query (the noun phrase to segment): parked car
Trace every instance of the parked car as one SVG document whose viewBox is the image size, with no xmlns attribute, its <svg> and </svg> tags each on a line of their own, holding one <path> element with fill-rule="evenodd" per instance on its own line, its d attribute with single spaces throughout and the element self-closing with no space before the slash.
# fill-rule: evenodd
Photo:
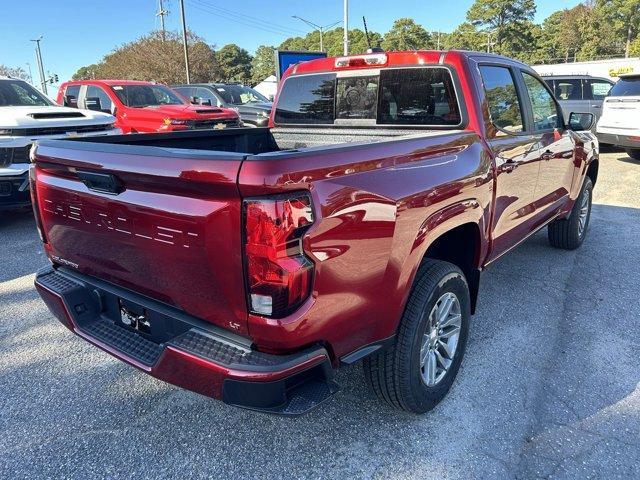
<svg viewBox="0 0 640 480">
<path fill-rule="evenodd" d="M 117 125 L 125 133 L 143 133 L 185 130 L 236 127 L 241 126 L 237 112 L 224 108 L 201 106 L 194 106 L 166 86 L 158 83 L 126 80 L 83 80 L 63 83 L 59 88 L 57 102 L 66 106 L 113 113 L 117 120 Z"/>
<path fill-rule="evenodd" d="M 206 84 L 175 85 L 171 87 L 196 105 L 213 105 L 236 110 L 245 126 L 256 127 L 267 127 L 272 105 L 267 98 L 252 88 L 239 84 L 210 83 Z"/>
<path fill-rule="evenodd" d="M 571 112 L 580 112 L 591 113 L 595 116 L 596 122 L 601 116 L 603 101 L 609 91 L 614 84 L 610 79 L 599 77 L 594 77 L 586 75 L 567 75 L 563 76 L 542 77 L 553 91 L 561 106 L 566 120 Z"/>
<path fill-rule="evenodd" d="M 52 312 L 68 328 L 90 342 L 155 377 L 237 406 L 285 414 L 301 414 L 335 393 L 334 369 L 363 360 L 367 380 L 380 398 L 397 408 L 422 413 L 434 407 L 448 393 L 460 366 L 477 300 L 481 271 L 546 225 L 551 246 L 572 250 L 582 245 L 588 230 L 593 189 L 598 173 L 598 142 L 590 130 L 593 114 L 572 115 L 566 126 L 559 106 L 546 84 L 526 65 L 497 55 L 460 51 L 413 51 L 318 59 L 288 68 L 271 116 L 271 129 L 237 129 L 112 137 L 108 139 L 39 142 L 34 154 L 33 179 L 38 200 L 36 217 L 52 267 L 38 273 L 35 285 Z"/>
<path fill-rule="evenodd" d="M 640 74 L 622 75 L 619 80 L 609 93 L 604 102 L 603 114 L 597 126 L 597 137 L 603 143 L 615 145 L 624 148 L 629 156 L 640 161 Z"/>
<path fill-rule="evenodd" d="M 70 136 L 102 135 L 119 134 L 120 130 L 114 127 L 115 118 L 111 115 L 83 110 L 74 110 L 56 105 L 25 81 L 0 75 L 0 210 L 23 207 L 30 205 L 30 199 L 28 178 L 29 152 L 33 141 L 44 138 L 62 138 Z"/>
</svg>

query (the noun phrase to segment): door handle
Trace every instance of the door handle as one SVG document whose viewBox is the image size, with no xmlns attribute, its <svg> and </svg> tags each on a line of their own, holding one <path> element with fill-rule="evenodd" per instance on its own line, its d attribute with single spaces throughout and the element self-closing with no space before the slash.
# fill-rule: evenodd
<svg viewBox="0 0 640 480">
<path fill-rule="evenodd" d="M 518 165 L 519 164 L 512 161 L 509 161 L 500 166 L 500 170 L 504 172 L 509 173 L 516 169 Z"/>
<path fill-rule="evenodd" d="M 124 189 L 123 185 L 115 175 L 111 174 L 100 173 L 84 171 L 77 171 L 76 173 L 78 178 L 91 190 L 103 193 L 120 194 Z"/>
<path fill-rule="evenodd" d="M 552 160 L 550 159 L 554 158 L 554 153 L 549 150 L 548 150 L 541 154 L 540 158 L 543 160 Z"/>
</svg>

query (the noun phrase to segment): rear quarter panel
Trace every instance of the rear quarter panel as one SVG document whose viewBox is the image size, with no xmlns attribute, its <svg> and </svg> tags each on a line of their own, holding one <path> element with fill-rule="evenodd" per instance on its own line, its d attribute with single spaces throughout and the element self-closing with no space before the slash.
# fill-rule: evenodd
<svg viewBox="0 0 640 480">
<path fill-rule="evenodd" d="M 493 186 L 490 157 L 477 134 L 467 131 L 431 132 L 409 138 L 369 144 L 354 144 L 254 156 L 243 163 L 239 177 L 239 189 L 243 197 L 266 195 L 289 190 L 311 190 L 317 220 L 304 237 L 304 248 L 315 263 L 316 273 L 312 296 L 302 308 L 289 317 L 278 320 L 249 315 L 249 332 L 257 344 L 276 349 L 287 349 L 325 339 L 337 358 L 370 343 L 393 335 L 402 313 L 416 271 L 429 245 L 435 238 L 449 229 L 467 222 L 478 224 L 486 240 Z M 483 240 L 481 249 L 486 249 L 487 242 Z M 476 258 L 482 258 L 484 253 L 479 251 Z"/>
</svg>

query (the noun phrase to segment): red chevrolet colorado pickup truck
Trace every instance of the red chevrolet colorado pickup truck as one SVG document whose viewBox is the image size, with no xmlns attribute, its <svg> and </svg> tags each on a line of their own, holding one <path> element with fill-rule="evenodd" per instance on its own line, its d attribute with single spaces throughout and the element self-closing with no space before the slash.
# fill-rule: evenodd
<svg viewBox="0 0 640 480">
<path fill-rule="evenodd" d="M 561 109 L 545 84 L 527 65 L 503 57 L 473 52 L 412 51 L 320 59 L 290 67 L 281 84 L 269 128 L 164 133 L 38 142 L 34 150 L 31 178 L 37 224 L 52 266 L 36 274 L 36 287 L 53 314 L 73 332 L 115 356 L 160 379 L 237 406 L 285 414 L 301 414 L 336 392 L 335 368 L 363 360 L 367 380 L 381 399 L 400 409 L 424 413 L 441 400 L 452 385 L 462 360 L 482 270 L 545 225 L 552 247 L 575 249 L 583 242 L 589 222 L 592 192 L 598 174 L 598 144 L 590 130 L 592 115 L 573 115 L 565 126 Z"/>
<path fill-rule="evenodd" d="M 236 127 L 242 125 L 238 113 L 232 109 L 208 106 L 199 106 L 193 105 L 167 86 L 151 82 L 124 80 L 81 80 L 62 83 L 58 91 L 57 102 L 61 105 L 74 108 L 82 108 L 110 113 L 116 117 L 116 125 L 125 133 L 166 132 L 194 129 L 202 129 Z"/>
</svg>

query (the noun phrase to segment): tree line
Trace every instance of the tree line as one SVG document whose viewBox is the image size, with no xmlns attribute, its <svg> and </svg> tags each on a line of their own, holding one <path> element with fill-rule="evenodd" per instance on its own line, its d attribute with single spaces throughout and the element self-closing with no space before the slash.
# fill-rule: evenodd
<svg viewBox="0 0 640 480">
<path fill-rule="evenodd" d="M 556 11 L 538 25 L 534 21 L 536 6 L 534 0 L 475 0 L 466 15 L 466 20 L 451 32 L 439 32 L 431 30 L 409 18 L 398 18 L 387 33 L 370 31 L 368 37 L 363 30 L 357 28 L 349 30 L 349 53 L 364 53 L 369 46 L 379 46 L 385 50 L 442 49 L 459 49 L 489 51 L 516 58 L 530 64 L 581 61 L 618 56 L 640 56 L 640 0 L 589 0 L 572 8 Z M 274 50 L 320 50 L 320 31 L 314 31 L 304 36 L 287 38 L 279 45 L 260 45 L 254 55 L 232 43 L 217 49 L 192 32 L 188 34 L 191 82 L 224 81 L 236 81 L 254 85 L 275 72 Z M 119 47 L 95 64 L 80 68 L 74 75 L 73 79 L 111 78 L 153 80 L 165 83 L 181 83 L 185 81 L 181 34 L 175 32 L 151 33 Z M 343 30 L 339 27 L 323 33 L 324 50 L 331 56 L 342 55 Z"/>
</svg>

